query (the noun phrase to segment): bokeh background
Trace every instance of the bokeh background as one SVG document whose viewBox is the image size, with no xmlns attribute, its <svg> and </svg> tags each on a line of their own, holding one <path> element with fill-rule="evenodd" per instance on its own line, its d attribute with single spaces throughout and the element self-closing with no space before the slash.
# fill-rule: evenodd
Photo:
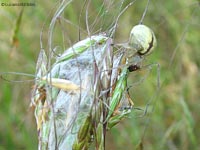
<svg viewBox="0 0 200 150">
<path fill-rule="evenodd" d="M 200 102 L 200 52 L 199 48 L 200 40 L 200 2 L 195 0 L 191 1 L 185 0 L 151 0 L 148 10 L 143 23 L 152 28 L 156 34 L 158 46 L 152 55 L 149 56 L 143 64 L 160 63 L 160 72 L 156 67 L 152 67 L 151 71 L 147 69 L 134 73 L 129 77 L 130 93 L 136 107 L 143 110 L 134 109 L 130 117 L 125 120 L 108 132 L 106 146 L 109 150 L 113 149 L 120 150 L 126 148 L 127 150 L 138 149 L 142 146 L 146 150 L 186 150 L 190 149 L 194 150 L 200 147 L 199 137 L 200 139 Z M 48 37 L 47 31 L 52 15 L 59 3 L 52 0 L 46 1 L 38 1 L 31 1 L 36 5 L 23 7 L 15 6 L 0 6 L 0 72 L 22 72 L 34 75 L 37 59 L 40 49 L 40 34 L 43 28 L 43 42 L 45 49 Z M 26 149 L 31 150 L 37 149 L 37 131 L 33 111 L 29 108 L 31 93 L 33 82 L 26 82 L 32 78 L 21 75 L 6 74 L 4 77 L 15 81 L 19 80 L 24 81 L 20 83 L 10 82 L 0 79 L 0 150 Z M 58 19 L 58 29 L 55 29 L 54 36 L 53 45 L 58 53 L 62 51 L 69 46 L 69 42 L 74 43 L 87 36 L 85 17 L 85 8 L 79 22 L 79 17 L 84 4 L 78 0 L 74 0 L 72 4 L 65 9 L 64 17 L 68 19 L 64 21 Z M 139 22 L 146 6 L 147 0 L 137 0 L 133 5 L 129 7 L 123 15 L 119 18 L 119 22 L 114 39 L 116 43 L 124 42 L 128 39 L 131 28 Z M 109 29 L 109 24 L 112 19 L 106 18 L 108 20 L 91 28 L 91 34 L 105 31 Z M 102 0 L 93 0 L 91 4 L 87 9 L 91 14 L 89 20 L 93 20 Z M 111 18 L 116 15 L 120 0 L 111 4 L 110 13 Z M 82 35 L 79 39 L 77 27 L 82 27 Z M 160 87 L 158 91 L 158 75 L 160 73 Z M 129 4 L 132 0 L 126 0 L 123 6 Z M 63 41 L 62 35 L 69 37 Z M 73 25 L 65 22 L 70 21 Z M 1 3 L 6 1 L 0 0 Z M 144 77 L 145 81 L 141 81 Z"/>
</svg>

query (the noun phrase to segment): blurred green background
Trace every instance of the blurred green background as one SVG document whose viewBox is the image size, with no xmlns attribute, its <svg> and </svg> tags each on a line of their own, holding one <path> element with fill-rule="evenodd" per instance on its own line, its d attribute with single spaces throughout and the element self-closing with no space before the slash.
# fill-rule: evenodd
<svg viewBox="0 0 200 150">
<path fill-rule="evenodd" d="M 109 150 L 113 149 L 120 150 L 125 148 L 128 150 L 139 148 L 138 145 L 143 145 L 145 150 L 186 150 L 190 149 L 194 150 L 200 147 L 199 137 L 200 139 L 200 102 L 199 104 L 200 96 L 200 53 L 199 49 L 200 39 L 200 5 L 198 1 L 179 0 L 175 1 L 171 0 L 166 1 L 162 0 L 151 0 L 149 8 L 143 23 L 152 28 L 156 34 L 158 45 L 153 54 L 149 56 L 144 64 L 149 64 L 156 62 L 160 64 L 160 88 L 157 92 L 157 86 L 158 72 L 155 66 L 153 68 L 144 81 L 139 84 L 134 84 L 148 73 L 148 70 L 144 70 L 137 73 L 133 73 L 129 78 L 129 85 L 133 85 L 130 91 L 135 104 L 135 107 L 145 109 L 148 103 L 150 103 L 146 114 L 142 116 L 144 112 L 134 109 L 130 117 L 115 127 L 108 133 L 106 146 Z M 9 71 L 29 73 L 34 75 L 37 58 L 40 50 L 40 34 L 45 21 L 43 41 L 45 49 L 48 37 L 47 34 L 49 23 L 58 2 L 52 1 L 33 1 L 36 6 L 25 6 L 22 12 L 22 7 L 12 6 L 0 6 L 0 72 L 7 72 Z M 33 111 L 29 107 L 30 100 L 33 83 L 29 82 L 16 83 L 12 82 L 7 82 L 1 79 L 0 84 L 0 150 L 25 149 L 33 150 L 37 149 L 37 134 Z M 83 12 L 79 23 L 79 17 L 84 3 L 75 0 L 70 6 L 66 8 L 63 16 L 76 25 L 71 25 L 61 20 L 56 27 L 54 34 L 53 45 L 58 52 L 62 51 L 69 46 L 68 42 L 74 43 L 79 40 L 77 26 L 82 28 L 81 40 L 86 36 L 85 10 Z M 147 1 L 145 0 L 138 0 L 120 17 L 115 38 L 115 43 L 118 43 L 127 41 L 132 26 L 138 24 L 144 11 Z M 93 0 L 91 4 L 88 8 L 88 12 L 91 13 L 89 20 L 94 20 L 103 0 Z M 113 20 L 108 19 L 101 24 L 90 26 L 91 34 L 99 33 L 98 29 L 102 27 L 101 31 L 105 31 Z M 120 2 L 116 0 L 110 7 L 110 16 L 111 18 L 115 15 Z M 6 74 L 6 78 L 24 81 L 31 78 L 23 76 Z M 62 35 L 69 37 L 63 43 Z M 131 0 L 126 0 L 123 6 L 129 4 Z"/>
</svg>

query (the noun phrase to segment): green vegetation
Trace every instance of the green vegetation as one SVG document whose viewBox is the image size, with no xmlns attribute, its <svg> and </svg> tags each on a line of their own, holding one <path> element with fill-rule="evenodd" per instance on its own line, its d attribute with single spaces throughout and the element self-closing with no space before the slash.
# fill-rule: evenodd
<svg viewBox="0 0 200 150">
<path fill-rule="evenodd" d="M 200 145 L 198 142 L 200 135 L 199 121 L 200 107 L 199 99 L 200 95 L 200 70 L 199 31 L 200 22 L 199 5 L 198 1 L 177 0 L 177 1 L 161 1 L 152 0 L 143 23 L 147 25 L 153 29 L 156 35 L 158 45 L 154 52 L 148 57 L 144 64 L 149 64 L 155 62 L 159 63 L 161 67 L 160 72 L 160 80 L 161 88 L 157 92 L 157 70 L 154 66 L 150 73 L 147 68 L 130 75 L 128 84 L 132 86 L 129 91 L 133 100 L 136 108 L 148 109 L 144 116 L 144 111 L 134 109 L 131 117 L 123 121 L 115 127 L 107 134 L 106 145 L 107 149 L 124 149 L 125 146 L 127 150 L 135 149 L 142 145 L 145 150 L 176 149 L 197 149 Z M 13 71 L 34 74 L 35 72 L 36 61 L 40 50 L 40 34 L 46 19 L 47 21 L 44 27 L 43 43 L 46 50 L 47 46 L 47 32 L 54 7 L 58 5 L 53 0 L 48 2 L 40 1 L 36 1 L 34 7 L 25 7 L 22 12 L 22 7 L 0 6 L 0 72 Z M 37 130 L 33 112 L 29 107 L 31 90 L 33 83 L 29 82 L 16 83 L 0 80 L 0 117 L 1 121 L 0 128 L 0 150 L 9 149 L 26 149 L 33 150 L 37 149 Z M 71 21 L 71 25 L 61 19 L 56 25 L 53 42 L 53 47 L 60 46 L 55 48 L 58 53 L 69 47 L 71 43 L 79 41 L 78 31 L 76 26 L 79 26 L 79 18 L 83 4 L 76 0 L 65 10 L 64 17 Z M 146 5 L 146 0 L 138 0 L 119 18 L 119 22 L 115 36 L 115 43 L 127 42 L 131 28 L 139 22 Z M 89 24 L 92 19 L 96 17 L 94 12 L 101 9 L 104 13 L 104 8 L 99 8 L 101 0 L 94 0 L 89 8 L 90 15 Z M 94 27 L 90 25 L 91 34 L 97 33 L 101 26 L 103 31 L 107 30 L 111 21 L 106 17 L 104 24 L 99 24 Z M 84 39 L 87 35 L 85 19 L 85 12 L 83 12 L 80 22 L 81 32 L 81 39 Z M 8 79 L 25 81 L 31 77 L 15 75 L 5 75 Z M 145 77 L 144 81 L 137 84 L 136 82 L 141 79 Z M 62 40 L 62 34 L 70 38 Z M 110 15 L 112 17 L 116 10 L 114 8 Z M 116 3 L 111 5 L 117 8 L 118 4 Z M 130 3 L 128 0 L 124 5 Z M 62 31 L 60 27 L 64 28 Z"/>
</svg>

